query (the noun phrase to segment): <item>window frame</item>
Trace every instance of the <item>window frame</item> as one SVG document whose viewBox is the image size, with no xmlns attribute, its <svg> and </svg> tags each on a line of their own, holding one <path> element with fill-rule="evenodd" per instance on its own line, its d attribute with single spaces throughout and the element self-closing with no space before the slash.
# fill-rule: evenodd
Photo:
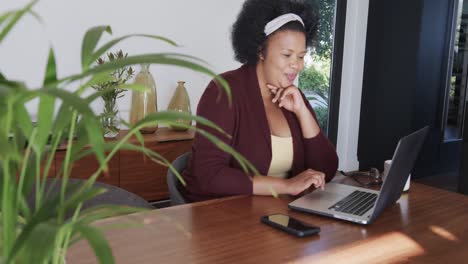
<svg viewBox="0 0 468 264">
<path fill-rule="evenodd" d="M 329 98 L 328 121 L 328 138 L 332 144 L 336 146 L 337 142 L 338 127 L 341 86 L 343 61 L 344 42 L 346 23 L 347 0 L 336 0 L 335 11 L 335 16 L 333 48 L 332 56 L 330 80 Z"/>
</svg>

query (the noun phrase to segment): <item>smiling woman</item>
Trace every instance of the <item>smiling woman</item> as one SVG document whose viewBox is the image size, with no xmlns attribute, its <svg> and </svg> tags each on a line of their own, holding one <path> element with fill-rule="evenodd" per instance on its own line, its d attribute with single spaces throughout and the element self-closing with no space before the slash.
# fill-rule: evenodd
<svg viewBox="0 0 468 264">
<path fill-rule="evenodd" d="M 200 137 L 195 137 L 191 159 L 183 175 L 187 182 L 185 195 L 188 200 L 196 201 L 231 195 L 248 194 L 260 195 L 283 194 L 297 195 L 311 188 L 324 188 L 325 182 L 331 180 L 336 171 L 338 160 L 335 150 L 320 129 L 313 110 L 302 93 L 293 83 L 297 76 L 304 66 L 304 57 L 307 52 L 307 47 L 312 45 L 317 32 L 317 9 L 308 1 L 286 0 L 246 0 L 233 26 L 232 41 L 236 59 L 244 65 L 238 69 L 221 74 L 229 83 L 232 93 L 232 101 L 221 93 L 216 82 L 211 82 L 206 89 L 198 105 L 197 114 L 206 118 L 221 126 L 231 137 L 219 136 L 226 143 L 250 160 L 258 170 L 259 175 L 249 175 L 243 172 L 241 165 L 234 161 L 231 155 L 219 151 L 213 144 Z M 196 125 L 215 134 L 218 133 L 200 125 Z"/>
</svg>

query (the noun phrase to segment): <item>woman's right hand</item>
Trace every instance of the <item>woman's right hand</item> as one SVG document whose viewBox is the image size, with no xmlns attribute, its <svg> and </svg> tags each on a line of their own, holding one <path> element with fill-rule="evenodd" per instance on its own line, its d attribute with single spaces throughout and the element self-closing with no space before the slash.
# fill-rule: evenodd
<svg viewBox="0 0 468 264">
<path fill-rule="evenodd" d="M 288 194 L 293 195 L 297 195 L 306 190 L 312 185 L 316 188 L 320 188 L 324 191 L 325 181 L 325 175 L 323 172 L 317 171 L 310 169 L 308 169 L 293 177 L 286 180 L 286 189 Z"/>
</svg>

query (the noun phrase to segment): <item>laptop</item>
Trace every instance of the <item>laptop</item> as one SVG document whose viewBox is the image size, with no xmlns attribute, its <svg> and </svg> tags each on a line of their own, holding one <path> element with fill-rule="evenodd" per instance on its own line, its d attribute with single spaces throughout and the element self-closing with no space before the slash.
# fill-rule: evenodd
<svg viewBox="0 0 468 264">
<path fill-rule="evenodd" d="M 350 221 L 361 224 L 370 224 L 381 214 L 383 210 L 396 202 L 400 197 L 403 191 L 404 186 L 417 158 L 417 157 L 430 127 L 427 126 L 411 134 L 400 139 L 393 156 L 391 165 L 388 174 L 385 178 L 380 190 L 378 191 L 337 183 L 326 183 L 324 191 L 318 189 L 290 203 L 289 208 L 300 211 L 310 213 L 331 217 L 338 219 Z"/>
</svg>

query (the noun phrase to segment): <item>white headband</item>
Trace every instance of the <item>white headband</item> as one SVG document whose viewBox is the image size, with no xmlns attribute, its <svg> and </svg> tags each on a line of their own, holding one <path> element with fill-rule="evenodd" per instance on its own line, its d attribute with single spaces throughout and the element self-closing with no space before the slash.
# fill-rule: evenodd
<svg viewBox="0 0 468 264">
<path fill-rule="evenodd" d="M 293 21 L 299 21 L 304 27 L 304 23 L 303 20 L 297 15 L 292 13 L 288 13 L 277 17 L 266 24 L 264 31 L 265 35 L 267 36 L 274 32 L 287 23 Z"/>
</svg>

